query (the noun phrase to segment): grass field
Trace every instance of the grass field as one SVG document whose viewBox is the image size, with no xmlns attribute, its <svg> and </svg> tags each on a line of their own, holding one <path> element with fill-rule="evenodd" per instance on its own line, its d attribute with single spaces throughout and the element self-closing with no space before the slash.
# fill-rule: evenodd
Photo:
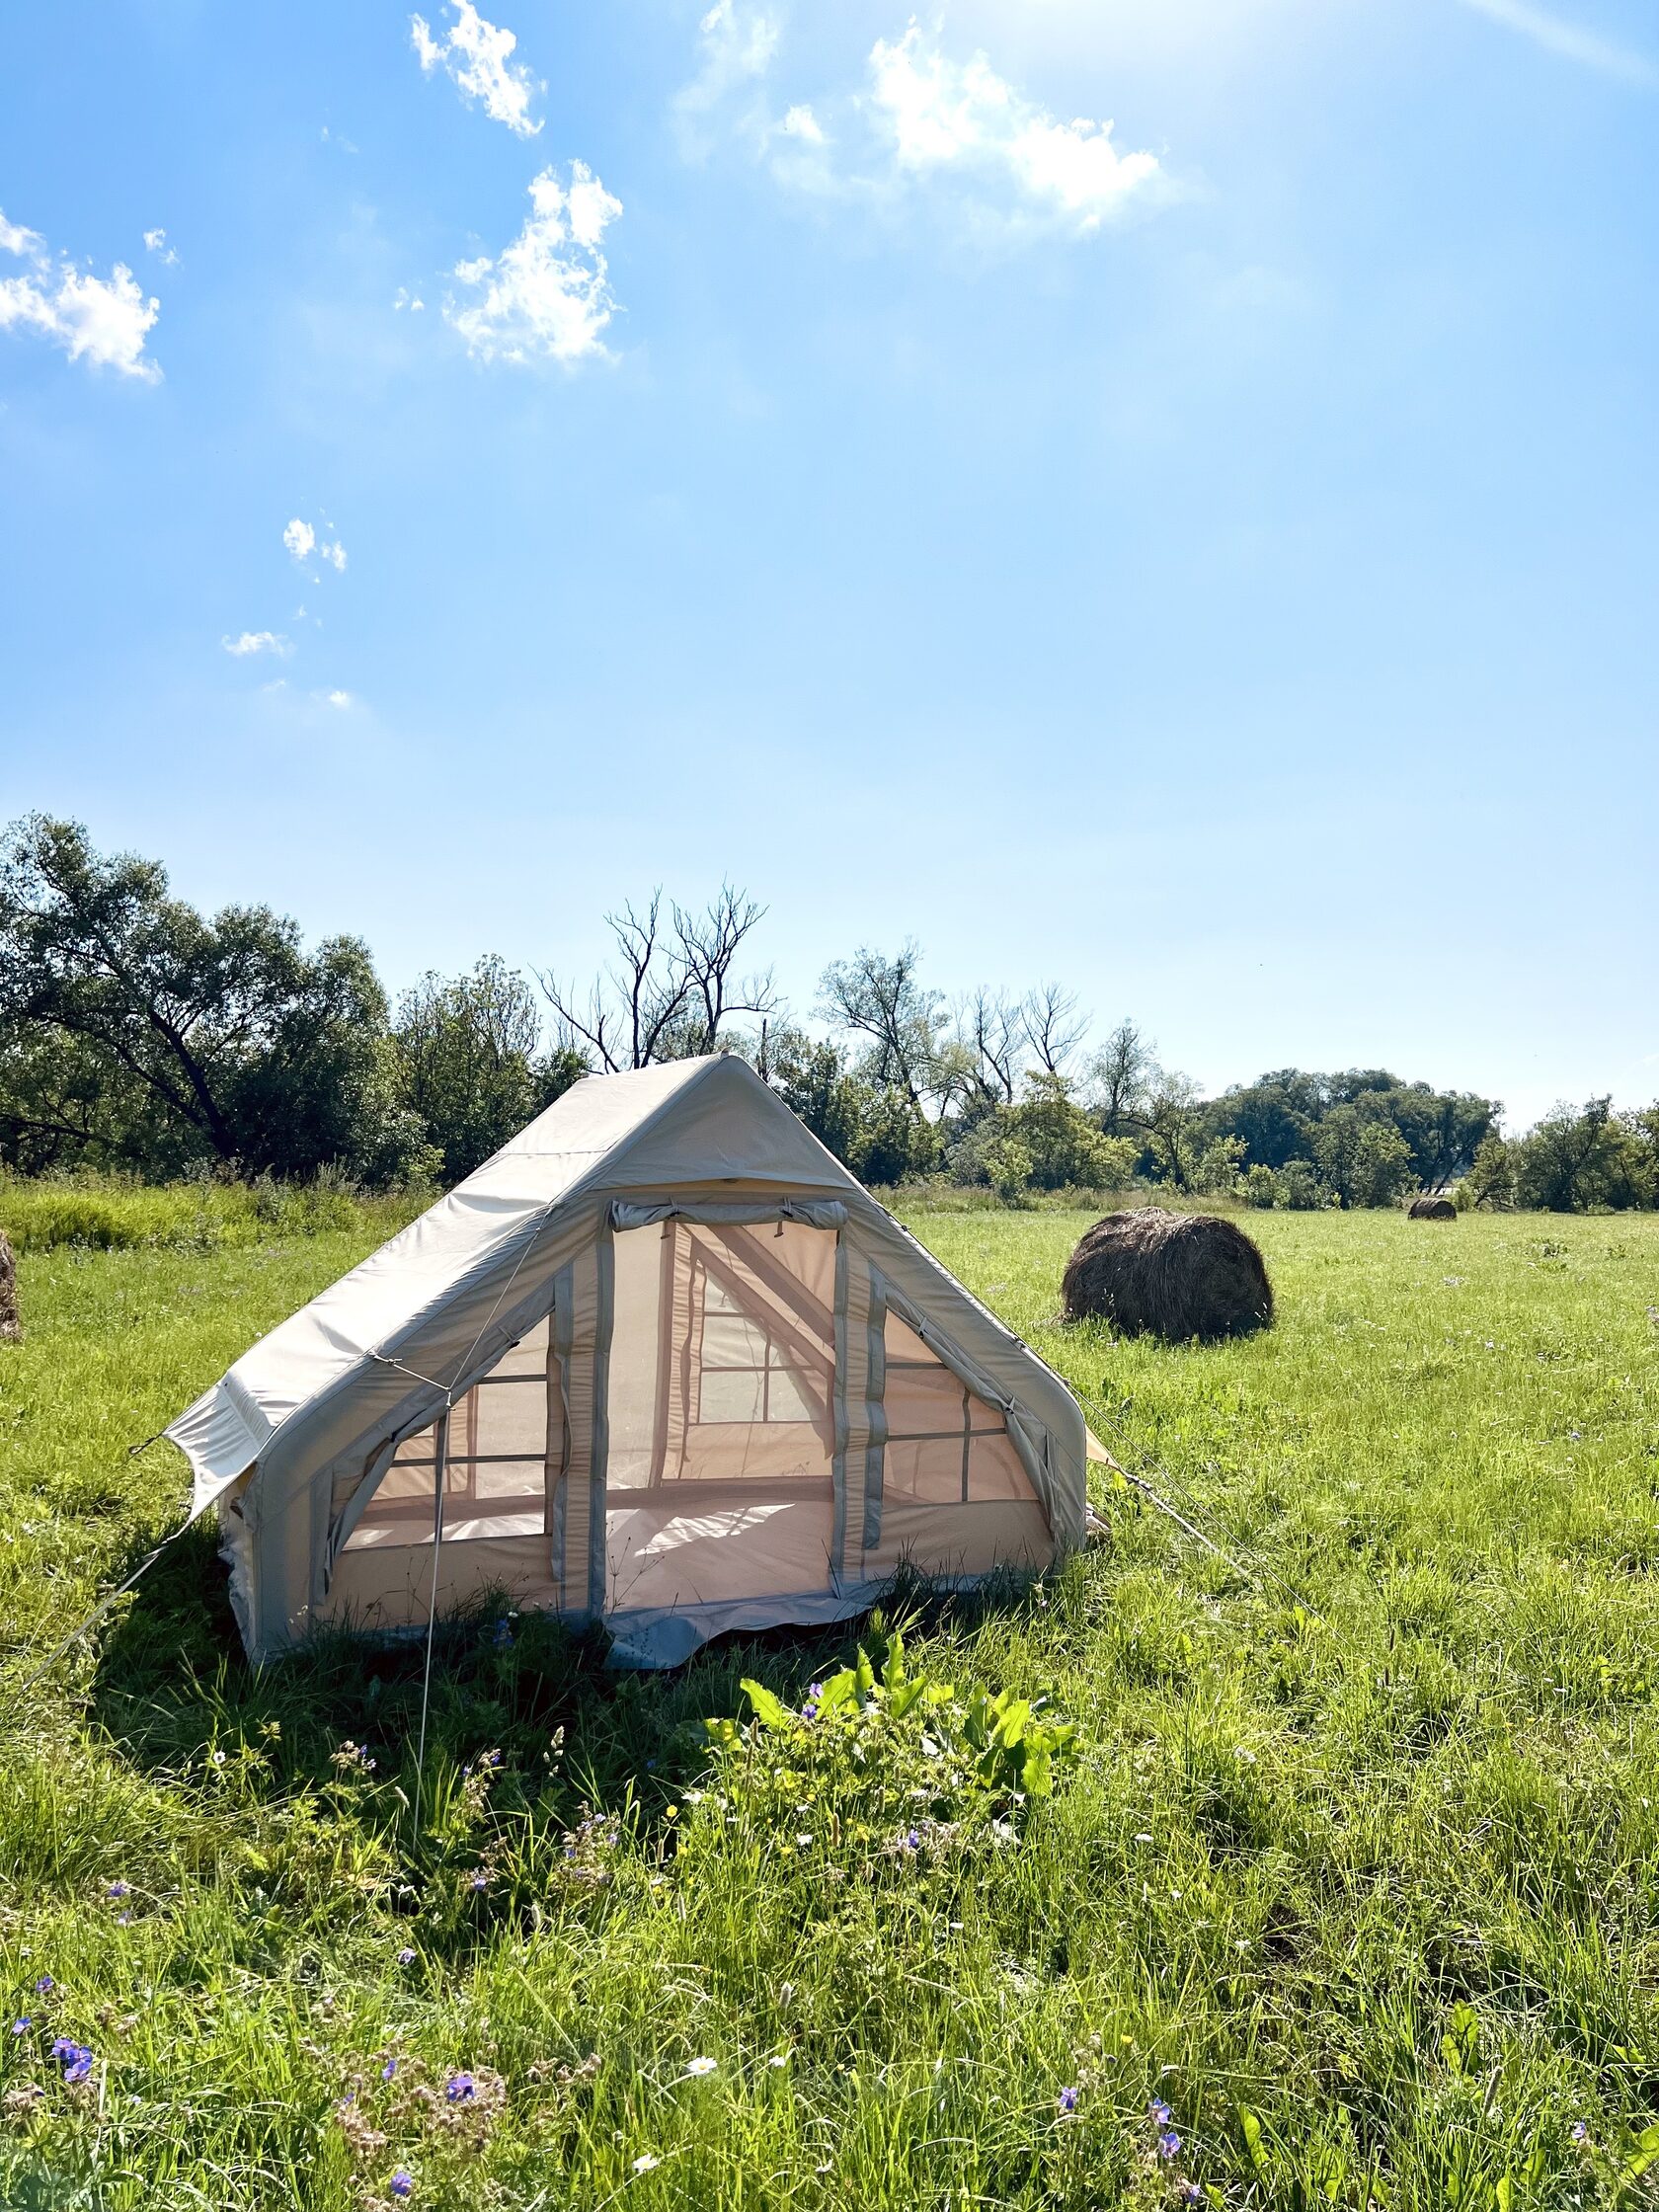
<svg viewBox="0 0 1659 2212">
<path fill-rule="evenodd" d="M 1054 1324 L 1061 1263 L 1084 1217 L 968 1214 L 913 1223 L 943 1259 L 1104 1409 L 1097 1425 L 1123 1463 L 1180 1501 L 1258 1580 L 1198 1547 L 1135 1495 L 1101 1491 L 1108 1540 L 1019 1603 L 918 1622 L 908 1656 L 958 1686 L 1051 1692 L 1081 1753 L 1048 1799 L 998 1804 L 923 1752 L 918 1721 L 887 1719 L 860 1732 L 775 1731 L 712 1752 L 703 1716 L 745 1714 L 739 1678 L 755 1673 L 793 1704 L 853 1647 L 852 1632 L 715 1647 L 677 1677 L 614 1680 L 545 1623 L 456 1628 L 443 1642 L 422 1834 L 409 1820 L 417 1660 L 335 1648 L 254 1678 L 239 1657 L 208 1538 L 179 1544 L 94 1641 L 20 1702 L 28 1665 L 177 1514 L 184 1470 L 168 1447 L 125 1457 L 248 1343 L 377 1240 L 365 1225 L 204 1248 L 42 1249 L 22 1262 L 28 1340 L 0 1360 L 0 2204 L 345 2210 L 399 2201 L 443 2208 L 1077 2207 L 1178 2203 L 1512 2208 L 1645 2201 L 1659 2157 L 1659 1220 L 1268 1215 L 1255 1220 L 1281 1302 L 1272 1334 L 1219 1351 L 1127 1345 Z"/>
</svg>

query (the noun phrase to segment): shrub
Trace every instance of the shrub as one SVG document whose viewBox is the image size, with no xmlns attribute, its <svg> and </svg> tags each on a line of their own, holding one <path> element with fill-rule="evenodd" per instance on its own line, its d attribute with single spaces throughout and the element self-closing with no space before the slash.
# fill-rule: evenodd
<svg viewBox="0 0 1659 2212">
<path fill-rule="evenodd" d="M 1242 1194 L 1248 1206 L 1261 1210 L 1273 1209 L 1280 1201 L 1279 1179 L 1271 1168 L 1259 1161 L 1251 1164 L 1242 1178 Z"/>
</svg>

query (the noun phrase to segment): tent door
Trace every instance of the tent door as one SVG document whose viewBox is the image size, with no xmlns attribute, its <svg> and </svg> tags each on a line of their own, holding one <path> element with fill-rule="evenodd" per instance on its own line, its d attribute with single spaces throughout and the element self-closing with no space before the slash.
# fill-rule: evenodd
<svg viewBox="0 0 1659 2212">
<path fill-rule="evenodd" d="M 603 1611 L 608 1614 L 830 1593 L 833 1585 L 837 1398 L 837 1227 L 792 1218 L 790 1211 L 723 1208 L 720 1220 L 676 1212 L 638 1226 L 612 1225 L 605 1399 Z"/>
</svg>

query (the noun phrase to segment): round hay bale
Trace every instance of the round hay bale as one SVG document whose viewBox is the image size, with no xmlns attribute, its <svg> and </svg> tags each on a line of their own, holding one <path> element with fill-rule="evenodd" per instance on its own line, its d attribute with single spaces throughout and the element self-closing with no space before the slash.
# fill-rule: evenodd
<svg viewBox="0 0 1659 2212">
<path fill-rule="evenodd" d="M 15 1261 L 11 1246 L 4 1232 L 0 1230 L 0 1341 L 21 1339 L 23 1333 L 18 1309 Z"/>
<path fill-rule="evenodd" d="M 1225 1218 L 1146 1208 L 1106 1217 L 1084 1233 L 1068 1261 L 1062 1285 L 1066 1318 L 1106 1317 L 1123 1334 L 1150 1333 L 1171 1341 L 1214 1340 L 1245 1334 L 1272 1323 L 1273 1294 L 1260 1251 L 1252 1239 Z"/>
<path fill-rule="evenodd" d="M 1408 1209 L 1408 1218 L 1415 1220 L 1452 1221 L 1457 1220 L 1457 1209 L 1451 1200 L 1440 1194 L 1422 1193 L 1413 1200 Z"/>
</svg>

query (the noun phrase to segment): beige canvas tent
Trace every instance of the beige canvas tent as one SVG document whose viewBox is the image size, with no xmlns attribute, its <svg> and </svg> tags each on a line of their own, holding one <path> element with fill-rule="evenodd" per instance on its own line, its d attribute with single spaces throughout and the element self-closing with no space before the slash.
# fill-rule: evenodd
<svg viewBox="0 0 1659 2212">
<path fill-rule="evenodd" d="M 955 1582 L 1047 1565 L 1084 1538 L 1085 1424 L 1066 1385 L 885 1213 L 743 1061 L 714 1057 L 585 1079 L 407 1229 L 256 1345 L 167 1431 L 192 1462 L 196 1512 L 217 1507 L 237 1619 L 252 1657 L 274 1657 L 325 1623 L 396 1631 L 488 1593 L 610 1629 L 622 1663 L 672 1665 L 721 1629 L 834 1620 L 866 1609 L 902 1562 Z"/>
</svg>

